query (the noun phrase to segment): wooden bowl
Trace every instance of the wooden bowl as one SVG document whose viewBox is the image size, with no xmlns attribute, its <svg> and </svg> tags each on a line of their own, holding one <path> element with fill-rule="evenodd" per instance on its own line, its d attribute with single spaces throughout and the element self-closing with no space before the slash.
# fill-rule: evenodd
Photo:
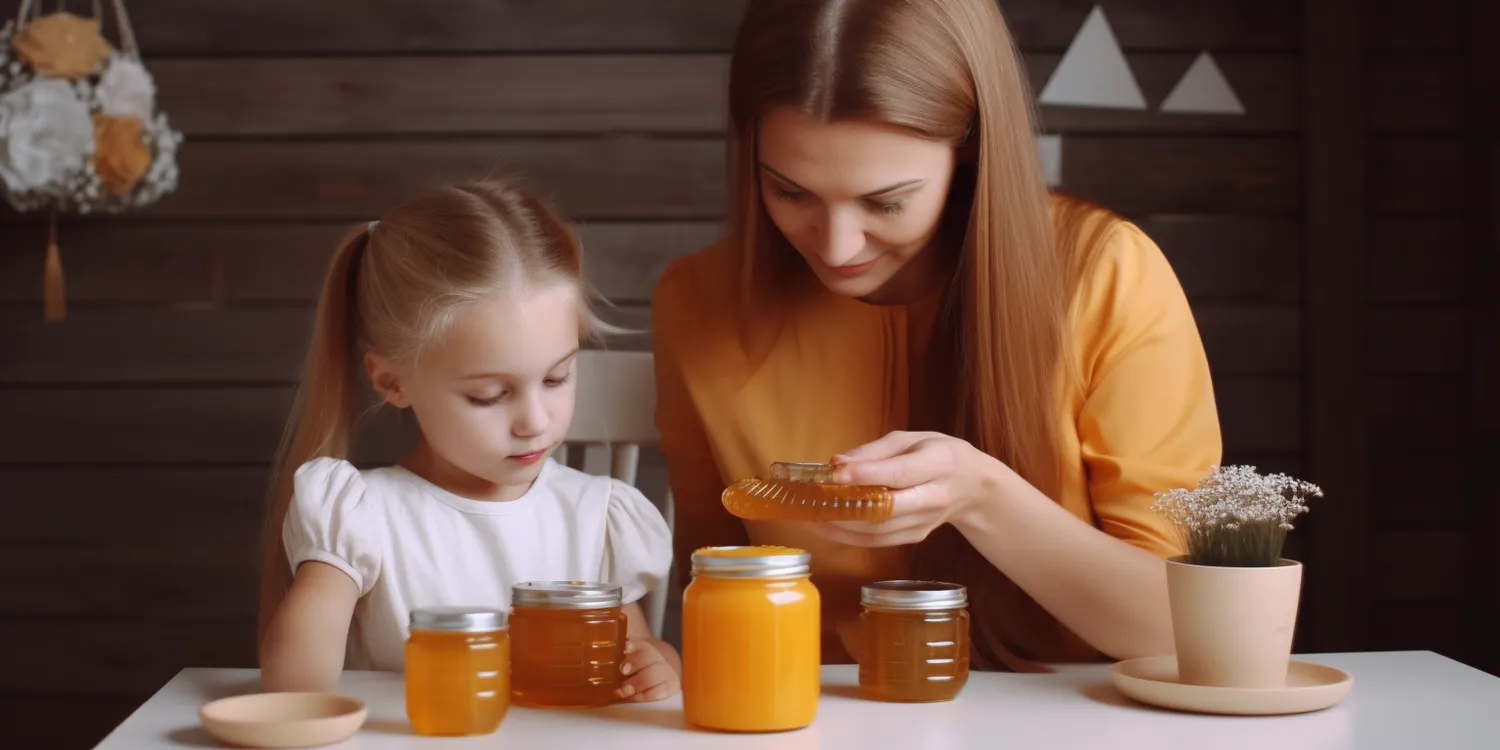
<svg viewBox="0 0 1500 750">
<path fill-rule="evenodd" d="M 217 700 L 202 706 L 199 711 L 200 720 L 205 729 L 219 740 L 236 746 L 262 748 L 296 748 L 326 745 L 341 741 L 353 735 L 367 719 L 367 708 L 363 701 L 355 698 L 325 693 L 307 692 L 282 692 L 244 695 Z"/>
</svg>

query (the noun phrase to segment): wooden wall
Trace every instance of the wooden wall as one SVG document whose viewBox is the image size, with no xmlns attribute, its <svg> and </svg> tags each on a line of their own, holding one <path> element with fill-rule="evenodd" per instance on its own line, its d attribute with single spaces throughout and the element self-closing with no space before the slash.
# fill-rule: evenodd
<svg viewBox="0 0 1500 750">
<path fill-rule="evenodd" d="M 151 210 L 113 220 L 68 221 L 61 236 L 71 308 L 65 325 L 40 322 L 42 227 L 34 218 L 0 214 L 0 497 L 0 726 L 29 746 L 88 747 L 181 667 L 254 665 L 255 543 L 265 471 L 286 414 L 322 268 L 342 229 L 425 187 L 514 168 L 551 196 L 583 229 L 591 277 L 618 306 L 617 318 L 644 328 L 650 291 L 664 263 L 713 239 L 722 206 L 722 75 L 740 1 L 495 0 L 351 2 L 133 0 L 129 9 L 166 109 L 185 134 L 182 190 Z M 1109 0 L 1104 6 L 1150 103 L 1157 105 L 1200 50 L 1211 50 L 1250 111 L 1243 119 L 1046 108 L 1047 130 L 1064 134 L 1064 185 L 1135 218 L 1164 248 L 1190 296 L 1213 364 L 1229 460 L 1307 475 L 1326 465 L 1340 490 L 1293 538 L 1294 554 L 1331 572 L 1313 577 L 1300 644 L 1311 648 L 1414 647 L 1468 654 L 1464 544 L 1495 537 L 1466 535 L 1465 448 L 1444 430 L 1463 430 L 1471 346 L 1460 192 L 1468 114 L 1455 75 L 1465 66 L 1458 0 L 1360 3 L 1331 0 Z M 1002 0 L 1040 89 L 1093 3 L 1080 0 Z M 1339 209 L 1342 158 L 1368 172 L 1368 203 Z M 1366 34 L 1309 50 L 1309 28 L 1340 30 L 1349 14 L 1362 15 Z M 1368 78 L 1357 95 L 1308 88 L 1306 83 Z M 392 442 L 372 439 L 362 460 L 395 460 Z M 1357 328 L 1359 346 L 1315 347 Z M 664 486 L 659 460 L 644 471 L 648 490 Z M 1368 416 L 1368 452 L 1349 448 Z M 1341 134 L 1363 147 L 1325 148 Z M 1363 225 L 1368 244 L 1339 229 Z M 649 348 L 646 336 L 612 346 Z"/>
</svg>

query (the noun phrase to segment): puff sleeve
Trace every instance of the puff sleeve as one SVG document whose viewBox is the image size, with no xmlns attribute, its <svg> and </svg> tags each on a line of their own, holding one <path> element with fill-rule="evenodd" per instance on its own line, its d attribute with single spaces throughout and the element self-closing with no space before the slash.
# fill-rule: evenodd
<svg viewBox="0 0 1500 750">
<path fill-rule="evenodd" d="M 361 597 L 369 593 L 379 573 L 381 564 L 381 538 L 377 533 L 376 518 L 368 500 L 368 488 L 358 469 L 347 461 L 323 457 L 304 463 L 295 473 L 293 494 L 283 526 L 283 539 L 291 568 L 295 571 L 301 563 L 312 560 L 328 564 L 345 572 L 357 584 Z"/>
<path fill-rule="evenodd" d="M 605 521 L 605 544 L 600 580 L 619 584 L 622 588 L 622 602 L 627 603 L 637 601 L 656 588 L 669 574 L 672 561 L 672 535 L 661 513 L 638 489 L 618 480 L 611 480 L 611 494 Z"/>
<path fill-rule="evenodd" d="M 1150 508 L 1156 492 L 1193 485 L 1221 459 L 1222 439 L 1209 364 L 1189 303 L 1162 250 L 1132 223 L 1120 222 L 1109 234 L 1084 285 L 1079 332 L 1081 363 L 1088 384 L 1077 422 L 1094 514 L 1102 531 L 1163 557 L 1180 552 L 1180 542 L 1164 520 Z"/>
</svg>

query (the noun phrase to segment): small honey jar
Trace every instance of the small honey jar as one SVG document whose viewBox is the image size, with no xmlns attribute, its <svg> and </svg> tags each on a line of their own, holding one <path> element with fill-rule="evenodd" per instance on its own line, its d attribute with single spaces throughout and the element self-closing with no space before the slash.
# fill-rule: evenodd
<svg viewBox="0 0 1500 750">
<path fill-rule="evenodd" d="M 862 613 L 860 617 L 863 641 L 858 669 L 862 697 L 873 700 L 900 702 L 933 702 L 953 700 L 967 683 L 969 672 L 969 617 L 965 587 L 949 583 L 899 580 L 874 583 L 861 588 Z"/>
<path fill-rule="evenodd" d="M 771 732 L 804 728 L 813 722 L 819 704 L 821 668 L 820 594 L 810 579 L 810 553 L 798 549 L 769 546 L 704 548 L 691 555 L 693 579 L 683 594 L 683 702 L 685 718 L 690 725 L 709 730 L 739 732 Z"/>
<path fill-rule="evenodd" d="M 627 637 L 627 617 L 622 608 L 622 591 L 620 585 L 594 582 L 527 582 L 513 586 L 510 629 L 515 651 L 512 670 L 512 700 L 518 705 L 541 708 L 593 708 L 613 703 L 624 678 L 621 671 Z"/>
<path fill-rule="evenodd" d="M 433 736 L 489 735 L 498 729 L 510 706 L 510 644 L 505 613 L 501 610 L 469 607 L 434 607 L 413 610 L 410 614 L 410 634 L 405 647 L 405 695 L 408 718 L 415 734 Z"/>
</svg>

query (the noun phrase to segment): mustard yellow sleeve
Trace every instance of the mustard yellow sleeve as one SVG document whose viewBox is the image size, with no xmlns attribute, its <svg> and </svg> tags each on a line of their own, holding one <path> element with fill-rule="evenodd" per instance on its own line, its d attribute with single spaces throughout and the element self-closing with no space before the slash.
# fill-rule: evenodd
<svg viewBox="0 0 1500 750">
<path fill-rule="evenodd" d="M 1083 281 L 1075 329 L 1085 392 L 1077 423 L 1093 510 L 1102 531 L 1164 557 L 1182 552 L 1174 530 L 1150 507 L 1157 491 L 1192 486 L 1222 458 L 1222 440 L 1209 365 L 1193 315 L 1177 277 L 1158 246 L 1134 225 L 1123 221 L 1109 231 L 1091 269 Z"/>
<path fill-rule="evenodd" d="M 653 345 L 657 394 L 656 423 L 660 436 L 660 448 L 666 461 L 674 505 L 673 545 L 679 585 L 687 585 L 691 552 L 704 546 L 748 544 L 744 523 L 724 509 L 721 500 L 724 481 L 687 380 L 684 358 L 694 355 L 695 343 L 705 334 L 702 326 L 705 310 L 688 258 L 681 258 L 666 268 L 653 296 L 652 313 Z"/>
</svg>

